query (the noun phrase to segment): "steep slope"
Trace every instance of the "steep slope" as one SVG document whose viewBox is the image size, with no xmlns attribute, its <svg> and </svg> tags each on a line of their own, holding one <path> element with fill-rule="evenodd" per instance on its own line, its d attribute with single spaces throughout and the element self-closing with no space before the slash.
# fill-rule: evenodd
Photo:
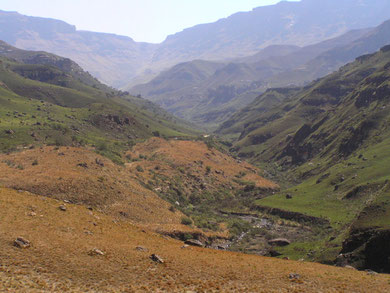
<svg viewBox="0 0 390 293">
<path fill-rule="evenodd" d="M 274 5 L 256 8 L 252 11 L 238 13 L 214 23 L 199 25 L 170 36 L 162 44 L 135 43 L 131 38 L 109 34 L 96 33 L 76 30 L 74 26 L 56 20 L 25 16 L 12 12 L 0 11 L 0 39 L 23 49 L 48 51 L 74 60 L 100 80 L 112 86 L 130 88 L 136 84 L 131 81 L 138 76 L 138 83 L 149 80 L 161 71 L 177 64 L 198 59 L 217 60 L 250 56 L 270 45 L 293 45 L 304 46 L 338 36 L 350 30 L 376 26 L 389 17 L 386 13 L 390 8 L 387 0 L 370 1 L 334 0 L 325 1 L 315 0 L 306 0 L 298 2 L 290 2 L 284 1 Z"/>
<path fill-rule="evenodd" d="M 124 148 L 139 138 L 147 138 L 154 135 L 179 136 L 191 133 L 190 128 L 160 108 L 147 101 L 110 88 L 102 84 L 80 69 L 78 65 L 67 59 L 41 52 L 26 52 L 2 45 L 6 48 L 6 55 L 10 55 L 21 60 L 28 60 L 41 64 L 27 64 L 18 62 L 13 59 L 1 58 L 0 70 L 1 92 L 0 100 L 2 117 L 0 124 L 1 150 L 8 150 L 20 145 L 38 144 L 95 145 L 102 152 L 114 159 L 120 160 L 119 150 Z M 63 66 L 64 62 L 71 66 Z"/>
<path fill-rule="evenodd" d="M 300 243 L 280 251 L 283 253 L 297 255 L 297 250 L 302 249 L 301 255 L 313 251 L 308 258 L 327 261 L 335 260 L 339 252 L 353 252 L 356 248 L 356 258 L 341 260 L 359 267 L 388 271 L 388 266 L 378 261 L 366 245 L 371 241 L 381 243 L 383 235 L 377 231 L 388 230 L 386 221 L 389 208 L 388 201 L 388 181 L 390 177 L 388 146 L 389 144 L 388 133 L 389 113 L 390 49 L 387 45 L 377 53 L 360 57 L 354 62 L 343 67 L 338 71 L 300 90 L 290 92 L 285 101 L 266 112 L 260 112 L 247 122 L 239 140 L 235 145 L 235 150 L 242 156 L 251 158 L 284 180 L 287 188 L 277 195 L 261 199 L 257 203 L 257 209 L 266 212 L 283 214 L 283 210 L 328 219 L 332 228 L 332 237 L 312 244 Z M 349 232 L 353 235 L 361 233 L 361 229 L 372 232 L 360 238 L 354 245 L 342 244 Z M 375 249 L 383 256 L 389 255 L 387 249 L 379 245 Z"/>
<path fill-rule="evenodd" d="M 386 292 L 389 288 L 389 277 L 385 275 L 368 275 L 367 273 L 316 264 L 288 261 L 194 247 L 183 248 L 183 242 L 166 239 L 159 235 L 146 231 L 142 232 L 138 227 L 95 211 L 89 211 L 85 207 L 68 204 L 65 212 L 58 209 L 59 202 L 36 195 L 0 188 L 0 205 L 3 207 L 0 212 L 0 254 L 2 261 L 0 269 L 0 291 L 45 292 L 84 292 L 91 291 L 118 292 L 167 291 L 171 292 L 198 291 L 251 292 L 310 291 L 379 292 Z M 20 249 L 13 246 L 13 241 L 18 237 L 23 237 L 31 242 L 31 248 Z M 151 254 L 157 254 L 164 260 L 163 264 L 156 263 L 149 258 Z M 95 249 L 101 250 L 104 255 L 90 253 Z M 289 274 L 299 274 L 294 277 Z"/>
<path fill-rule="evenodd" d="M 54 55 L 46 52 L 28 51 L 19 49 L 12 46 L 0 40 L 0 56 L 10 59 L 12 59 L 24 64 L 29 64 L 33 65 L 39 64 L 41 65 L 55 67 L 66 73 L 70 75 L 74 78 L 87 85 L 99 89 L 105 90 L 109 90 L 109 88 L 98 81 L 91 75 L 83 70 L 78 64 L 73 61 L 69 59 Z M 44 79 L 39 81 L 45 81 Z"/>
</svg>

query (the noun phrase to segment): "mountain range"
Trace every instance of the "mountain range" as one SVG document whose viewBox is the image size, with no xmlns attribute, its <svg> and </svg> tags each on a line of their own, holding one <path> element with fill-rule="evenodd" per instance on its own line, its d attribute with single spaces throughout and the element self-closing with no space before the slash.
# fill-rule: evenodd
<svg viewBox="0 0 390 293">
<path fill-rule="evenodd" d="M 383 46 L 390 43 L 390 20 L 373 29 L 364 29 L 351 31 L 336 38 L 324 41 L 317 44 L 301 47 L 279 45 L 270 46 L 251 56 L 227 62 L 214 62 L 198 60 L 179 64 L 160 74 L 148 83 L 133 87 L 130 91 L 146 97 L 176 115 L 198 124 L 213 127 L 229 119 L 233 113 L 249 104 L 257 96 L 270 87 L 302 86 L 337 69 L 361 55 L 374 52 Z"/>
<path fill-rule="evenodd" d="M 128 37 L 83 31 L 79 31 L 73 26 L 61 21 L 21 15 L 15 12 L 0 11 L 0 39 L 19 48 L 29 50 L 41 50 L 67 57 L 75 61 L 101 81 L 117 88 L 128 88 L 140 82 L 149 80 L 161 71 L 179 63 L 198 59 L 217 60 L 249 56 L 270 45 L 292 45 L 303 46 L 313 44 L 323 40 L 335 37 L 350 30 L 377 26 L 388 18 L 387 12 L 390 8 L 388 0 L 361 0 L 357 1 L 349 0 L 336 1 L 304 0 L 299 2 L 281 2 L 275 5 L 257 8 L 249 12 L 238 13 L 214 23 L 199 25 L 170 36 L 161 44 L 138 43 Z"/>
</svg>

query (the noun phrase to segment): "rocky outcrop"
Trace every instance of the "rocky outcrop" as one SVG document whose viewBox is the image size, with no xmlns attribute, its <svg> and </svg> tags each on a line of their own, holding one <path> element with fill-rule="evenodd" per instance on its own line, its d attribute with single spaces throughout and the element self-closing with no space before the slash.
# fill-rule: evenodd
<svg viewBox="0 0 390 293">
<path fill-rule="evenodd" d="M 261 206 L 256 206 L 256 210 L 272 215 L 278 216 L 281 218 L 298 222 L 311 223 L 309 224 L 320 225 L 325 225 L 329 226 L 330 224 L 329 220 L 312 216 L 302 214 L 302 213 L 295 212 L 283 210 L 278 208 L 265 207 Z"/>
<path fill-rule="evenodd" d="M 349 265 L 361 270 L 366 270 L 368 269 L 384 273 L 390 273 L 390 229 L 386 229 L 382 230 L 378 229 L 369 229 L 367 230 L 358 230 L 352 231 L 350 235 L 343 243 L 342 251 L 336 261 L 336 264 L 344 266 Z"/>
<path fill-rule="evenodd" d="M 287 246 L 291 244 L 291 243 L 288 239 L 282 238 L 276 238 L 278 239 L 273 239 L 268 241 L 268 245 L 269 244 L 273 246 Z"/>
</svg>

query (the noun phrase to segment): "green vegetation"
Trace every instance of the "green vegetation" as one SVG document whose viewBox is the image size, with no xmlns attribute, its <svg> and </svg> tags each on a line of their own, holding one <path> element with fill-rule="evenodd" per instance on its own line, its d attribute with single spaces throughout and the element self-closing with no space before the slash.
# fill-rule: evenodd
<svg viewBox="0 0 390 293">
<path fill-rule="evenodd" d="M 192 225 L 193 222 L 192 221 L 189 217 L 184 217 L 181 219 L 181 223 L 184 225 L 188 225 L 188 226 Z"/>
<path fill-rule="evenodd" d="M 138 141 L 157 135 L 165 137 L 191 137 L 194 133 L 189 126 L 148 101 L 112 89 L 100 83 L 70 60 L 50 54 L 39 52 L 24 51 L 8 46 L 7 54 L 12 60 L 0 56 L 0 151 L 7 152 L 33 145 L 63 145 L 82 146 L 87 145 L 95 147 L 97 152 L 109 158 L 119 164 L 123 163 L 122 154 L 124 150 L 128 149 Z M 33 62 L 41 62 L 41 64 L 31 64 Z M 20 63 L 23 60 L 29 64 Z"/>
<path fill-rule="evenodd" d="M 390 115 L 388 110 L 390 93 L 390 47 L 384 47 L 378 53 L 360 57 L 354 62 L 343 67 L 337 72 L 315 82 L 304 88 L 286 90 L 278 103 L 266 111 L 262 105 L 270 96 L 280 95 L 280 90 L 270 90 L 245 109 L 237 114 L 231 123 L 227 123 L 220 129 L 221 133 L 233 134 L 240 137 L 233 147 L 238 156 L 247 158 L 268 171 L 268 175 L 284 187 L 281 191 L 272 196 L 260 199 L 255 202 L 254 209 L 275 208 L 304 215 L 328 220 L 330 224 L 329 232 L 334 235 L 330 241 L 329 234 L 317 233 L 318 237 L 282 248 L 277 251 L 295 259 L 303 257 L 324 262 L 332 262 L 341 251 L 343 241 L 356 231 L 376 229 L 389 229 L 390 211 L 390 190 L 388 184 L 390 180 Z"/>
</svg>

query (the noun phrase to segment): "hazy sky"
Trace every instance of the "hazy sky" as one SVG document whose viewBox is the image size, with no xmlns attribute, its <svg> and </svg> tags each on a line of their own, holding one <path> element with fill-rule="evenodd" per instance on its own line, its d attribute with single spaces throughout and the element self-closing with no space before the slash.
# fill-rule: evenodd
<svg viewBox="0 0 390 293">
<path fill-rule="evenodd" d="M 76 25 L 77 29 L 113 33 L 129 36 L 138 41 L 144 41 L 157 43 L 162 41 L 169 35 L 200 23 L 213 22 L 239 11 L 249 11 L 258 6 L 274 4 L 281 0 L 0 0 L 0 10 L 17 11 L 22 14 L 33 16 L 48 17 L 63 20 L 71 24 Z"/>
</svg>

